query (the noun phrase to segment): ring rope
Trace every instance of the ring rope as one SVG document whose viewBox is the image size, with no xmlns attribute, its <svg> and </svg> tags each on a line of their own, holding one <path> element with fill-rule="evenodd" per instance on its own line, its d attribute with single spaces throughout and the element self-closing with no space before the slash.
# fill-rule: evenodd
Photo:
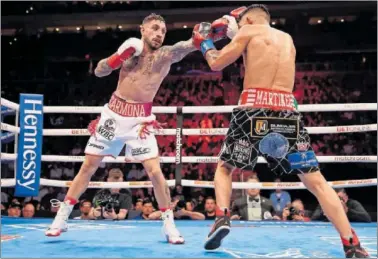
<svg viewBox="0 0 378 259">
<path fill-rule="evenodd" d="M 232 189 L 248 189 L 255 188 L 268 190 L 281 189 L 291 190 L 294 189 L 307 189 L 302 182 L 263 182 L 259 183 L 241 182 L 232 182 Z M 104 189 L 111 188 L 149 188 L 153 187 L 151 181 L 132 181 L 128 182 L 89 182 L 88 188 Z M 370 178 L 372 179 L 350 180 L 331 181 L 327 182 L 331 187 L 338 188 L 352 187 L 373 186 L 377 185 L 377 178 Z M 214 188 L 214 181 L 209 181 L 187 180 L 183 179 L 181 183 L 185 187 L 191 187 Z M 55 187 L 69 187 L 72 183 L 72 181 L 68 181 L 44 179 L 42 178 L 39 185 Z M 15 187 L 15 179 L 1 179 L 1 187 Z M 172 187 L 175 186 L 175 180 L 167 180 L 168 186 Z"/>
<path fill-rule="evenodd" d="M 19 109 L 19 104 L 12 102 L 4 98 L 1 98 L 1 105 L 7 107 L 18 111 Z"/>
<path fill-rule="evenodd" d="M 314 127 L 305 127 L 309 134 L 337 134 L 341 133 L 364 132 L 377 131 L 377 124 L 365 124 L 363 125 L 352 125 L 336 126 Z M 85 129 L 43 129 L 43 136 L 89 136 L 90 134 L 88 130 L 84 128 Z M 189 129 L 183 129 L 183 135 L 226 135 L 228 128 L 191 128 Z M 20 128 L 6 123 L 1 123 L 1 130 L 8 131 L 14 133 L 19 133 Z M 155 135 L 176 135 L 176 129 L 155 129 Z"/>
<path fill-rule="evenodd" d="M 342 104 L 310 104 L 298 105 L 298 110 L 301 112 L 325 112 L 346 111 L 363 111 L 372 110 L 377 111 L 377 103 L 344 103 Z M 223 113 L 227 113 L 225 112 L 231 113 L 234 108 L 243 107 L 242 105 L 238 106 L 191 106 L 183 107 L 183 113 Z"/>
<path fill-rule="evenodd" d="M 322 163 L 377 163 L 377 156 L 317 156 L 318 161 Z M 83 162 L 85 157 L 86 156 L 72 156 L 50 155 L 42 155 L 42 161 L 49 162 Z M 218 157 L 204 156 L 182 156 L 182 163 L 218 163 L 219 159 Z M 141 163 L 138 161 L 129 160 L 122 156 L 116 157 L 118 158 L 106 157 L 104 158 L 103 162 L 108 163 Z M 17 154 L 5 153 L 1 153 L 1 160 L 6 161 L 13 161 L 17 159 Z M 175 163 L 175 156 L 166 156 L 164 157 L 160 157 L 160 163 Z M 266 163 L 266 161 L 261 155 L 258 159 L 257 163 Z"/>
<path fill-rule="evenodd" d="M 88 186 L 88 188 L 98 188 L 102 189 L 113 188 L 152 188 L 153 186 L 151 181 L 132 181 L 128 182 L 90 182 Z M 47 179 L 41 178 L 40 181 L 40 185 L 54 187 L 69 187 L 72 183 L 72 181 L 54 180 Z M 9 179 L 1 179 L 1 186 L 4 187 L 14 187 L 15 185 L 15 181 L 14 177 Z M 171 187 L 175 186 L 175 180 L 167 180 L 167 183 L 169 187 Z"/>
<path fill-rule="evenodd" d="M 301 112 L 324 112 L 347 111 L 370 111 L 377 110 L 377 103 L 345 103 L 341 104 L 310 104 L 298 105 L 298 110 Z M 43 113 L 101 113 L 103 106 L 43 106 Z M 185 113 L 231 113 L 233 109 L 242 106 L 229 105 L 225 106 L 192 106 L 182 107 L 182 112 Z M 177 107 L 173 106 L 154 106 L 152 110 L 153 113 L 177 113 Z M 17 110 L 19 109 L 19 105 L 4 98 L 1 98 L 1 104 L 10 108 Z"/>
<path fill-rule="evenodd" d="M 377 110 L 377 103 L 345 103 L 343 104 L 331 104 L 299 105 L 299 112 L 324 112 L 347 111 L 373 111 Z M 342 133 L 376 131 L 378 126 L 375 124 L 367 124 L 365 125 L 337 126 L 333 127 L 306 127 L 310 134 Z M 273 182 L 255 183 L 246 183 L 232 182 L 233 189 L 248 189 L 252 188 L 267 189 L 305 189 L 306 187 L 300 182 L 272 183 Z M 44 106 L 44 113 L 101 113 L 103 106 Z M 354 162 L 373 163 L 377 163 L 377 156 L 319 156 L 318 160 L 323 163 Z M 123 182 L 119 183 L 97 182 L 90 182 L 88 188 L 131 188 L 152 187 L 151 181 L 139 181 L 137 182 Z M 182 113 L 214 113 L 221 113 L 232 112 L 233 109 L 241 106 L 197 106 L 193 107 L 182 107 Z M 344 180 L 328 182 L 332 187 L 349 187 L 370 186 L 377 185 L 377 178 L 357 180 Z M 89 132 L 85 129 L 43 129 L 43 135 L 48 136 L 88 136 Z M 183 135 L 226 135 L 227 128 L 213 128 L 211 129 L 183 129 Z M 42 155 L 42 161 L 61 162 L 80 162 L 84 161 L 84 156 L 64 156 Z M 182 157 L 182 163 L 218 163 L 218 157 Z M 195 187 L 214 188 L 214 182 L 182 179 L 182 186 Z M 61 181 L 57 180 L 41 179 L 41 185 L 57 187 L 67 187 L 71 185 L 72 181 Z M 178 107 L 169 106 L 169 107 L 158 106 L 153 108 L 153 113 L 177 113 Z M 19 111 L 19 104 L 15 103 L 1 97 L 1 104 L 15 110 Z M 19 127 L 1 123 L 1 129 L 15 133 L 19 133 Z M 106 157 L 103 161 L 109 163 L 125 163 L 125 157 L 119 157 L 115 158 Z M 164 129 L 156 131 L 156 135 L 175 135 L 177 129 Z M 15 186 L 15 179 L 1 179 L 1 187 L 11 187 Z M 1 153 L 1 160 L 16 160 L 18 154 Z M 175 157 L 160 157 L 161 163 L 175 163 Z M 175 180 L 167 180 L 168 186 L 175 186 Z M 263 157 L 259 157 L 257 163 L 267 163 Z M 137 163 L 137 161 L 126 161 L 132 163 Z"/>
</svg>

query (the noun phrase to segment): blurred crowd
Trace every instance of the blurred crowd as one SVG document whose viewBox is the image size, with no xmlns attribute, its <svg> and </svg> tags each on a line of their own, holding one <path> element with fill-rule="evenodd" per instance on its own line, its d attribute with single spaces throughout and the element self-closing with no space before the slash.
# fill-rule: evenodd
<svg viewBox="0 0 378 259">
<path fill-rule="evenodd" d="M 70 218 L 80 220 L 126 220 L 130 219 L 137 220 L 159 220 L 161 215 L 151 188 L 145 192 L 137 190 L 134 194 L 136 198 L 133 202 L 130 190 L 110 189 L 104 189 L 97 192 L 93 199 L 83 198 L 76 206 Z M 328 221 L 327 217 L 319 205 L 314 212 L 308 210 L 301 199 L 292 199 L 289 192 L 278 189 L 270 193 L 268 198 L 260 194 L 260 189 L 256 188 L 247 189 L 245 194 L 232 201 L 232 220 L 238 220 L 259 221 L 263 220 L 296 221 L 308 222 L 314 220 Z M 2 202 L 1 209 L 2 215 L 27 218 L 40 217 L 54 217 L 60 205 L 59 201 L 63 199 L 66 189 L 55 189 L 48 186 L 41 189 L 38 197 L 24 199 L 22 203 L 16 198 L 11 199 L 7 194 L 2 192 L 2 201 L 9 201 L 9 206 Z M 215 220 L 216 202 L 213 196 L 205 196 L 201 193 L 191 196 L 185 195 L 180 184 L 171 189 L 171 208 L 176 219 L 195 220 Z M 334 190 L 338 195 L 350 222 L 371 222 L 371 217 L 362 204 L 356 200 L 350 199 L 345 189 Z M 124 180 L 120 169 L 114 168 L 110 171 L 107 182 L 119 182 Z M 259 183 L 259 179 L 255 173 L 248 177 L 247 182 L 252 183 Z M 279 177 L 274 182 L 280 182 Z"/>
</svg>

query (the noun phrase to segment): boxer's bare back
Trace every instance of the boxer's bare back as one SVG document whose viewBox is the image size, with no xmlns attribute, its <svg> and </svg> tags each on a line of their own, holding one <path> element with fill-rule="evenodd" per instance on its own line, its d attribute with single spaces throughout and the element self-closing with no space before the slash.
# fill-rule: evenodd
<svg viewBox="0 0 378 259">
<path fill-rule="evenodd" d="M 241 28 L 231 42 L 220 51 L 216 50 L 211 50 L 206 53 L 207 60 L 210 67 L 214 70 L 221 70 L 238 59 L 242 55 L 245 68 L 245 73 L 243 89 L 256 88 L 262 88 L 287 92 L 293 92 L 295 73 L 295 62 L 296 50 L 292 39 L 290 35 L 286 33 L 271 27 L 267 24 L 247 24 L 243 26 L 242 21 L 240 24 Z"/>
<path fill-rule="evenodd" d="M 253 88 L 263 88 L 288 92 L 292 92 L 294 86 L 295 72 L 295 59 L 296 51 L 291 36 L 283 32 L 269 26 L 259 25 L 250 25 L 255 27 L 247 32 L 250 39 L 243 56 L 245 68 L 244 89 Z"/>
</svg>

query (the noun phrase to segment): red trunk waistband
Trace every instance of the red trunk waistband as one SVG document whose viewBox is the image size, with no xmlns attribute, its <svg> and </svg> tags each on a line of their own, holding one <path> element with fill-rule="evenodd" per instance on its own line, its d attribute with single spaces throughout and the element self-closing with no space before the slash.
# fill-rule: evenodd
<svg viewBox="0 0 378 259">
<path fill-rule="evenodd" d="M 152 103 L 130 103 L 123 99 L 113 94 L 108 104 L 108 108 L 119 115 L 126 117 L 146 117 L 151 115 L 152 111 Z"/>
<path fill-rule="evenodd" d="M 263 108 L 275 110 L 295 110 L 295 102 L 294 104 L 295 96 L 291 93 L 266 89 L 256 88 L 249 89 L 243 90 L 238 104 L 244 106 L 255 108 Z"/>
</svg>

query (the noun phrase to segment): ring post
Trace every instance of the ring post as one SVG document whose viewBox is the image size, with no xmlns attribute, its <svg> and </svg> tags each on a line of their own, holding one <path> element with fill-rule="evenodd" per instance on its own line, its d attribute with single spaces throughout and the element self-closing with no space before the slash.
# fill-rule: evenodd
<svg viewBox="0 0 378 259">
<path fill-rule="evenodd" d="M 183 118 L 182 107 L 177 107 L 177 113 L 176 142 L 175 162 L 176 166 L 175 173 L 176 185 L 181 185 L 181 181 L 182 177 L 181 173 L 182 169 L 182 143 L 181 145 L 182 136 Z"/>
<path fill-rule="evenodd" d="M 20 197 L 38 196 L 39 192 L 42 156 L 43 134 L 43 95 L 33 94 L 20 94 L 19 119 L 20 117 L 20 130 L 18 142 L 17 157 L 17 162 L 15 196 Z"/>
</svg>

